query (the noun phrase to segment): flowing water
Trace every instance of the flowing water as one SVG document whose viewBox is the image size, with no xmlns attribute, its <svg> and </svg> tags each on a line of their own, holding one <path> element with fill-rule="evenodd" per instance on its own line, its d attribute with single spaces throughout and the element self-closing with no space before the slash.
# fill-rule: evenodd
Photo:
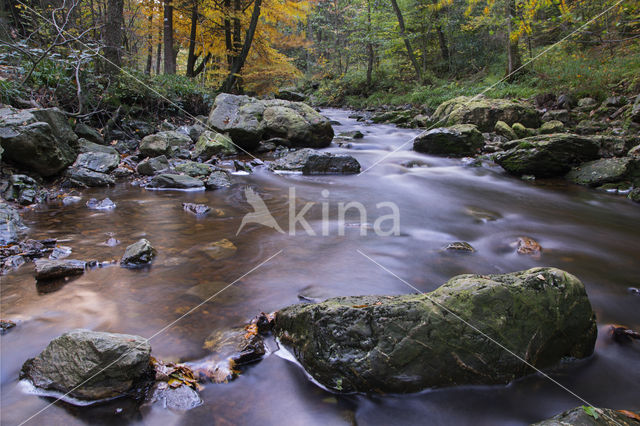
<svg viewBox="0 0 640 426">
<path fill-rule="evenodd" d="M 416 291 L 368 259 L 363 253 L 421 291 L 431 291 L 455 275 L 465 273 L 501 273 L 541 266 L 556 266 L 575 274 L 584 282 L 598 319 L 599 333 L 595 356 L 581 362 L 561 365 L 550 372 L 553 378 L 592 405 L 622 409 L 640 409 L 639 345 L 618 345 L 607 336 L 607 324 L 616 323 L 640 329 L 640 298 L 627 290 L 640 285 L 640 206 L 618 197 L 558 182 L 527 183 L 505 175 L 499 168 L 471 167 L 462 160 L 432 157 L 412 152 L 410 143 L 392 153 L 419 132 L 386 125 L 366 125 L 348 118 L 348 111 L 326 110 L 325 114 L 338 122 L 336 133 L 359 129 L 366 136 L 347 147 L 330 146 L 329 152 L 346 152 L 358 158 L 364 169 L 384 159 L 362 175 L 311 177 L 258 170 L 251 175 L 235 176 L 232 188 L 208 192 L 149 191 L 126 184 L 83 192 L 83 201 L 74 205 L 51 204 L 23 214 L 31 239 L 56 238 L 74 249 L 71 258 L 107 260 L 120 258 L 126 246 L 145 236 L 160 252 L 150 268 L 131 270 L 113 266 L 91 270 L 71 281 L 43 286 L 34 281 L 32 263 L 0 279 L 2 317 L 19 321 L 18 327 L 1 337 L 1 423 L 18 425 L 52 401 L 22 392 L 17 379 L 22 362 L 40 352 L 52 338 L 77 327 L 149 337 L 230 283 L 235 284 L 151 340 L 154 356 L 165 360 L 188 361 L 207 356 L 202 342 L 214 331 L 245 324 L 253 315 L 301 302 L 300 296 L 319 299 L 341 295 L 396 294 Z M 335 395 L 315 386 L 298 366 L 274 354 L 244 370 L 237 380 L 225 385 L 208 384 L 200 394 L 205 404 L 183 414 L 157 408 L 139 411 L 125 398 L 97 406 L 78 408 L 60 404 L 50 407 L 27 424 L 137 423 L 158 424 L 374 424 L 524 424 L 546 418 L 585 402 L 538 374 L 505 386 L 479 386 L 432 390 L 410 395 Z M 257 224 L 248 224 L 236 235 L 244 215 L 253 211 L 244 198 L 248 186 L 264 200 L 285 234 Z M 384 202 L 397 204 L 400 219 L 398 235 L 377 235 L 372 226 L 391 210 Z M 289 228 L 289 195 L 294 187 L 296 199 L 290 204 L 298 214 L 306 203 L 315 202 L 304 216 L 316 235 L 310 235 L 299 223 L 294 236 Z M 204 247 L 226 237 L 239 248 L 232 257 L 212 261 Z M 540 258 L 516 254 L 512 244 L 520 236 L 531 236 L 545 248 Z M 218 211 L 200 219 L 182 210 L 181 202 L 205 203 Z M 88 198 L 107 196 L 118 205 L 113 211 L 94 211 L 83 206 Z M 469 255 L 441 251 L 451 241 L 468 241 L 477 251 Z M 340 223 L 339 203 L 360 202 L 368 215 L 364 219 L 356 209 L 348 209 L 344 224 Z M 122 243 L 116 246 L 105 245 L 110 233 Z M 391 227 L 392 220 L 382 221 L 383 231 Z"/>
</svg>

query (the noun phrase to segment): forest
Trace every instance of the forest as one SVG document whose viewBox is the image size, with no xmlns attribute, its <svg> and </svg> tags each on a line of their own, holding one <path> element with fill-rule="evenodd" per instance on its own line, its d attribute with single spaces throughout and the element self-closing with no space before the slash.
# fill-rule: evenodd
<svg viewBox="0 0 640 426">
<path fill-rule="evenodd" d="M 0 423 L 4 425 L 414 425 L 640 425 L 640 105 L 640 2 L 636 0 L 1 0 L 0 13 Z"/>
</svg>

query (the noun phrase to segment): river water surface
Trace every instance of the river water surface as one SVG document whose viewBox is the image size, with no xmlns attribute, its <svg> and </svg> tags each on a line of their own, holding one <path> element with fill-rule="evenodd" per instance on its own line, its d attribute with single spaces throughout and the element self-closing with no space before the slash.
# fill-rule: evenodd
<svg viewBox="0 0 640 426">
<path fill-rule="evenodd" d="M 70 258 L 108 260 L 120 258 L 126 246 L 145 236 L 160 253 L 150 268 L 133 270 L 112 266 L 93 270 L 63 284 L 42 286 L 34 281 L 32 263 L 0 279 L 2 317 L 19 321 L 18 327 L 1 337 L 1 423 L 20 424 L 52 401 L 22 392 L 17 380 L 22 362 L 40 352 L 52 338 L 77 327 L 149 337 L 233 281 L 238 282 L 151 340 L 154 356 L 169 361 L 193 361 L 208 355 L 202 344 L 211 332 L 242 325 L 259 312 L 270 312 L 301 301 L 300 296 L 321 299 L 340 295 L 398 294 L 416 291 L 365 257 L 363 253 L 423 292 L 431 291 L 455 275 L 465 273 L 504 273 L 539 266 L 556 266 L 577 275 L 584 283 L 598 319 L 599 337 L 593 358 L 559 366 L 549 372 L 566 390 L 537 374 L 505 386 L 451 388 L 399 396 L 334 395 L 314 385 L 298 366 L 274 354 L 246 370 L 231 384 L 207 385 L 201 393 L 203 405 L 183 414 L 155 408 L 138 411 L 124 398 L 98 406 L 76 408 L 63 404 L 53 405 L 26 424 L 112 424 L 135 423 L 170 425 L 195 424 L 261 424 L 265 425 L 390 424 L 528 424 L 582 404 L 569 390 L 595 406 L 640 410 L 640 345 L 618 345 L 607 336 L 607 324 L 616 323 L 640 329 L 640 297 L 627 289 L 640 286 L 640 207 L 625 199 L 559 182 L 527 183 L 506 175 L 497 167 L 470 167 L 462 160 L 433 157 L 413 152 L 409 143 L 395 153 L 391 152 L 419 133 L 386 125 L 366 125 L 349 118 L 346 110 L 324 110 L 325 114 L 338 122 L 336 133 L 360 129 L 366 136 L 345 148 L 334 144 L 327 150 L 355 155 L 365 169 L 384 159 L 362 175 L 311 177 L 257 170 L 251 175 L 235 176 L 232 188 L 208 192 L 149 191 L 126 184 L 82 192 L 83 201 L 74 205 L 51 204 L 23 214 L 31 239 L 56 238 L 74 249 Z M 286 234 L 257 224 L 248 224 L 236 235 L 244 214 L 253 211 L 244 198 L 247 186 L 260 195 Z M 378 203 L 394 202 L 400 212 L 399 235 L 380 236 L 372 229 L 376 219 L 391 212 Z M 288 225 L 290 187 L 295 189 L 297 214 L 306 203 L 315 202 L 304 217 L 317 235 L 309 235 L 300 224 L 292 236 Z M 512 244 L 520 236 L 531 236 L 545 248 L 540 259 L 516 254 Z M 212 260 L 203 248 L 226 237 L 239 248 L 230 258 Z M 366 220 L 353 209 L 347 212 L 343 236 L 339 231 L 338 203 L 359 202 L 366 208 Z M 183 211 L 181 202 L 205 203 L 218 211 L 200 219 Z M 118 206 L 112 211 L 91 211 L 83 204 L 89 199 L 109 196 Z M 477 251 L 467 256 L 440 250 L 451 241 L 468 241 Z M 105 243 L 110 233 L 122 243 L 112 248 Z M 274 254 L 271 260 L 251 271 Z"/>
</svg>

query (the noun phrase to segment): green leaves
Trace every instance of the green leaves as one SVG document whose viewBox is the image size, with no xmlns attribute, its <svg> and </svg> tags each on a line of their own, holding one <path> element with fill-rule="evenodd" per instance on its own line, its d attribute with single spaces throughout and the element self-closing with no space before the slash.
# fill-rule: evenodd
<svg viewBox="0 0 640 426">
<path fill-rule="evenodd" d="M 597 420 L 600 416 L 599 414 L 600 410 L 594 407 L 590 406 L 584 406 L 583 404 L 582 408 L 586 414 L 592 417 Z"/>
</svg>

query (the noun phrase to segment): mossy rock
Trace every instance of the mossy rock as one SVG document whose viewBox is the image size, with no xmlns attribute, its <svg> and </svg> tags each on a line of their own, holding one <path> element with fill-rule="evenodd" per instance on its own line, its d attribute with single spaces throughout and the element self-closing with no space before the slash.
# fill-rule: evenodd
<svg viewBox="0 0 640 426">
<path fill-rule="evenodd" d="M 332 298 L 320 303 L 292 305 L 277 312 L 274 331 L 281 342 L 292 349 L 299 362 L 314 379 L 331 390 L 347 392 L 414 392 L 427 388 L 457 385 L 504 384 L 534 372 L 529 366 L 498 346 L 495 342 L 508 343 L 510 350 L 537 368 L 550 367 L 566 357 L 583 358 L 592 354 L 597 334 L 595 317 L 583 285 L 575 276 L 554 268 L 536 268 L 525 271 L 499 275 L 462 275 L 455 277 L 432 293 L 395 296 L 365 296 Z M 468 324 L 474 324 L 482 329 L 482 334 Z"/>
<path fill-rule="evenodd" d="M 497 121 L 495 126 L 494 129 L 495 133 L 504 137 L 510 140 L 518 139 L 518 137 L 512 128 L 508 124 L 503 121 Z"/>
<path fill-rule="evenodd" d="M 526 175 L 532 175 L 536 177 L 555 177 L 564 175 L 575 165 L 598 158 L 599 145 L 594 139 L 571 134 L 562 134 L 540 135 L 510 142 L 515 146 L 495 156 L 495 161 L 505 169 L 508 173 L 519 176 Z"/>
<path fill-rule="evenodd" d="M 595 187 L 610 183 L 628 180 L 632 181 L 637 180 L 640 182 L 640 159 L 635 159 L 628 156 L 623 158 L 609 158 L 601 159 L 585 163 L 575 167 L 567 174 L 566 178 L 575 183 L 588 186 Z"/>
<path fill-rule="evenodd" d="M 559 133 L 565 130 L 565 128 L 564 123 L 558 120 L 552 120 L 547 122 L 543 123 L 539 130 L 540 135 L 541 134 L 548 134 Z"/>
<path fill-rule="evenodd" d="M 449 127 L 433 129 L 425 132 L 414 139 L 413 149 L 416 151 L 436 155 L 444 155 L 460 157 L 477 154 L 481 150 L 484 145 L 484 139 L 482 134 L 475 125 L 469 124 L 462 124 Z"/>
</svg>

